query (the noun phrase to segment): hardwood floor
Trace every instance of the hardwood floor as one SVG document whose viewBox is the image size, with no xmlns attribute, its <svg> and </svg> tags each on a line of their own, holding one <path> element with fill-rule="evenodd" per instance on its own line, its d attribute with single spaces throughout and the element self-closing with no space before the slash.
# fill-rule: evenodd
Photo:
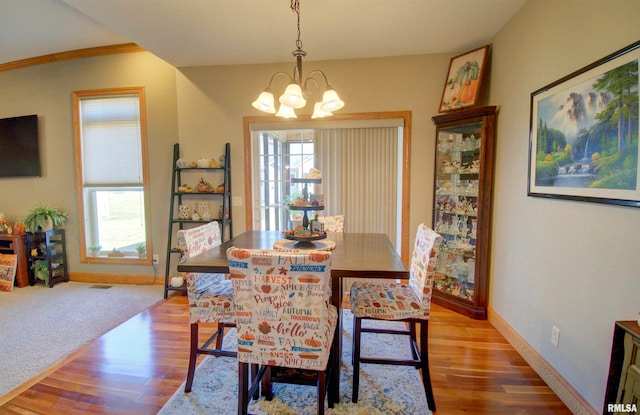
<svg viewBox="0 0 640 415">
<path fill-rule="evenodd" d="M 146 310 L 77 352 L 39 377 L 36 382 L 19 388 L 17 395 L 13 394 L 0 398 L 0 414 L 30 415 L 41 414 L 94 414 L 127 415 L 155 414 L 181 385 L 185 378 L 188 359 L 189 328 L 186 297 L 177 295 Z M 568 409 L 495 329 L 486 321 L 473 320 L 433 304 L 430 325 L 430 364 L 438 414 L 445 415 L 471 414 L 488 415 L 571 414 Z"/>
</svg>

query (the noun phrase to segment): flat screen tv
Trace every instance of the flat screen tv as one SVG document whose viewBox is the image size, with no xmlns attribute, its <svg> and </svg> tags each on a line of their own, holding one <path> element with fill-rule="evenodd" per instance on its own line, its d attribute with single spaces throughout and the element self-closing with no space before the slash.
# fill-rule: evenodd
<svg viewBox="0 0 640 415">
<path fill-rule="evenodd" d="M 41 176 L 41 169 L 39 149 L 38 128 L 38 115 L 27 115 L 22 116 L 0 119 L 0 177 L 37 177 Z"/>
</svg>

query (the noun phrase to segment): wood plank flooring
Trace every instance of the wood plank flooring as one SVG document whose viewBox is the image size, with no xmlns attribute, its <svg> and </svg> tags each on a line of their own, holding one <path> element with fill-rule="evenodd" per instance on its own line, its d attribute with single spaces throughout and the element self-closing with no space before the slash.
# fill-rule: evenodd
<svg viewBox="0 0 640 415">
<path fill-rule="evenodd" d="M 28 384 L 0 399 L 0 415 L 64 414 L 68 415 L 81 414 L 130 415 L 155 414 L 181 385 L 185 378 L 188 359 L 189 327 L 186 296 L 175 295 L 143 312 L 88 345 Z M 513 415 L 572 414 L 567 408 L 496 330 L 486 321 L 473 320 L 433 304 L 429 332 L 431 373 L 438 414 L 443 415 Z"/>
</svg>

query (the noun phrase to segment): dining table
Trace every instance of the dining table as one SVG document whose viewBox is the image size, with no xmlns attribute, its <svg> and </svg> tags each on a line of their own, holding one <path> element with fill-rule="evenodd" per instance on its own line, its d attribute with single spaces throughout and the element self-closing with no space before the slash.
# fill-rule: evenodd
<svg viewBox="0 0 640 415">
<path fill-rule="evenodd" d="M 409 270 L 393 246 L 388 236 L 381 233 L 327 233 L 326 241 L 332 241 L 332 265 L 331 270 L 332 292 L 331 301 L 338 311 L 338 319 L 335 332 L 334 343 L 336 359 L 333 359 L 333 367 L 330 373 L 331 379 L 334 383 L 337 397 L 340 396 L 339 385 L 342 350 L 342 322 L 343 280 L 349 278 L 362 278 L 409 279 Z M 226 254 L 227 249 L 231 247 L 250 249 L 274 249 L 274 244 L 283 242 L 283 234 L 279 231 L 267 231 L 251 230 L 240 234 L 226 241 L 217 247 L 179 263 L 176 268 L 180 272 L 229 273 Z"/>
</svg>

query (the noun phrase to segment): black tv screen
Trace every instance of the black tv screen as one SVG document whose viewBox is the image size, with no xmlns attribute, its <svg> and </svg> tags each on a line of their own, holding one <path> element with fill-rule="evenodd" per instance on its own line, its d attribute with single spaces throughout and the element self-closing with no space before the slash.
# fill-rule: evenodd
<svg viewBox="0 0 640 415">
<path fill-rule="evenodd" d="M 29 115 L 16 117 L 0 119 L 0 177 L 39 177 L 41 173 L 38 134 L 38 119 L 37 115 Z"/>
</svg>

